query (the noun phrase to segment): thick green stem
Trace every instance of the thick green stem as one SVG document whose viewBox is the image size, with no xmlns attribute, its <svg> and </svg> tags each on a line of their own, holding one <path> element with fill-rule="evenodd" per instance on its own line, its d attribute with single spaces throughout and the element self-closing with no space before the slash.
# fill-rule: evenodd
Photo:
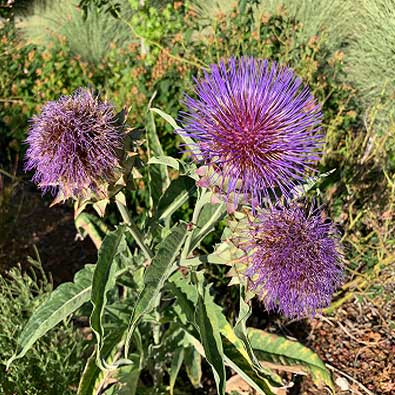
<svg viewBox="0 0 395 395">
<path fill-rule="evenodd" d="M 141 249 L 148 260 L 151 261 L 154 255 L 150 248 L 145 244 L 143 235 L 137 227 L 129 215 L 126 207 L 120 202 L 116 200 L 116 204 L 119 211 L 123 220 L 128 226 L 128 230 L 138 245 Z"/>
<path fill-rule="evenodd" d="M 196 203 L 193 214 L 192 219 L 192 225 L 196 225 L 200 212 L 206 202 L 205 200 L 206 196 L 210 191 L 206 188 L 202 188 L 201 193 Z M 190 252 L 191 254 L 190 247 L 192 240 L 193 231 L 189 231 L 185 243 L 185 245 L 181 254 L 181 260 L 185 259 L 189 256 Z"/>
</svg>

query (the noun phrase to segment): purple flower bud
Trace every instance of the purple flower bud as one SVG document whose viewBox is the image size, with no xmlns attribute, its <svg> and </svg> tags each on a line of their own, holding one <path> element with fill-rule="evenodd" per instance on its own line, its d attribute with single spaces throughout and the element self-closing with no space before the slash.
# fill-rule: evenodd
<svg viewBox="0 0 395 395">
<path fill-rule="evenodd" d="M 332 295 L 341 282 L 343 267 L 343 255 L 338 234 L 332 222 L 324 218 L 321 211 L 317 209 L 309 213 L 293 202 L 289 207 L 273 207 L 260 213 L 252 224 L 248 234 L 248 241 L 245 248 L 247 255 L 247 268 L 244 274 L 248 279 L 249 288 L 258 294 L 268 310 L 278 311 L 290 318 L 300 318 L 306 316 L 313 316 L 317 310 L 327 307 L 330 303 Z"/>
<path fill-rule="evenodd" d="M 70 96 L 63 96 L 57 101 L 52 101 L 45 104 L 40 114 L 32 118 L 27 140 L 29 146 L 26 155 L 25 170 L 35 170 L 33 180 L 44 192 L 50 191 L 53 195 L 57 195 L 56 200 L 63 201 L 70 197 L 77 198 L 88 197 L 92 192 L 100 193 L 105 183 L 110 180 L 114 173 L 115 168 L 119 165 L 117 151 L 122 145 L 122 136 L 120 126 L 116 119 L 113 106 L 107 102 L 103 102 L 89 90 L 80 88 Z"/>
<path fill-rule="evenodd" d="M 205 72 L 203 78 L 196 81 L 195 91 L 196 99 L 188 96 L 184 99 L 188 111 L 182 114 L 184 129 L 178 132 L 193 138 L 197 144 L 190 148 L 196 159 L 216 170 L 211 175 L 212 184 L 220 182 L 222 191 L 229 195 L 237 196 L 241 194 L 251 202 L 255 201 L 259 203 L 273 195 L 278 196 L 279 192 L 288 197 L 290 190 L 303 179 L 306 171 L 319 157 L 319 151 L 322 146 L 322 137 L 319 133 L 322 115 L 319 106 L 310 91 L 294 73 L 290 68 L 278 66 L 275 62 L 247 57 L 243 57 L 238 60 L 232 58 L 227 62 L 222 61 L 219 65 L 211 65 L 210 72 Z"/>
</svg>

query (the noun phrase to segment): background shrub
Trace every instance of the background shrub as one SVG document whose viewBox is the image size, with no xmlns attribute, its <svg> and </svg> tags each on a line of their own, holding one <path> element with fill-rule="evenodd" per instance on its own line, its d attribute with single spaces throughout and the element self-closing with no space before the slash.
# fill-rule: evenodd
<svg viewBox="0 0 395 395">
<path fill-rule="evenodd" d="M 133 40 L 128 27 L 119 20 L 107 13 L 100 12 L 94 7 L 89 7 L 86 17 L 78 6 L 78 0 L 58 0 L 48 1 L 43 0 L 34 2 L 29 10 L 31 14 L 23 19 L 19 25 L 27 41 L 39 45 L 45 46 L 50 45 L 59 38 L 65 41 L 71 55 L 76 56 L 86 62 L 97 65 L 104 62 L 107 54 L 111 47 L 124 48 Z M 130 17 L 130 9 L 128 0 L 122 0 L 121 14 L 126 18 Z"/>
</svg>

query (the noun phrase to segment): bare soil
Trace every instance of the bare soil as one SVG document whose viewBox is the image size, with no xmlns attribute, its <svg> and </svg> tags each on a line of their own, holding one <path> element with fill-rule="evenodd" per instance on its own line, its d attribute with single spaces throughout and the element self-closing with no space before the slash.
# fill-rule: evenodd
<svg viewBox="0 0 395 395">
<path fill-rule="evenodd" d="M 303 341 L 316 351 L 333 372 L 339 395 L 356 394 L 395 395 L 395 284 L 394 267 L 389 267 L 380 276 L 380 283 L 373 287 L 370 292 L 358 293 L 348 302 L 336 310 L 333 315 L 311 321 L 311 334 Z M 323 395 L 322 390 L 315 388 L 308 379 L 302 385 L 301 394 L 308 395 Z"/>
<path fill-rule="evenodd" d="M 16 187 L 8 204 L 3 206 L 0 218 L 0 271 L 3 272 L 17 264 L 21 264 L 24 268 L 28 266 L 28 255 L 36 260 L 36 247 L 45 272 L 51 273 L 55 285 L 72 279 L 75 273 L 86 263 L 94 263 L 96 259 L 96 248 L 88 237 L 82 241 L 76 238 L 77 231 L 74 226 L 72 206 L 60 205 L 49 208 L 50 202 L 48 197 L 43 198 L 35 188 L 26 183 L 22 183 Z"/>
</svg>

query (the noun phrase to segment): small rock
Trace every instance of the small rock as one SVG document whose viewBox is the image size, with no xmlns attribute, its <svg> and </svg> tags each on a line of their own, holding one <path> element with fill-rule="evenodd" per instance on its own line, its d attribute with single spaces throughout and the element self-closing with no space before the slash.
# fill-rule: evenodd
<svg viewBox="0 0 395 395">
<path fill-rule="evenodd" d="M 348 391 L 350 388 L 348 381 L 344 378 L 342 377 L 338 377 L 335 381 L 335 383 L 339 386 L 342 391 Z"/>
</svg>

